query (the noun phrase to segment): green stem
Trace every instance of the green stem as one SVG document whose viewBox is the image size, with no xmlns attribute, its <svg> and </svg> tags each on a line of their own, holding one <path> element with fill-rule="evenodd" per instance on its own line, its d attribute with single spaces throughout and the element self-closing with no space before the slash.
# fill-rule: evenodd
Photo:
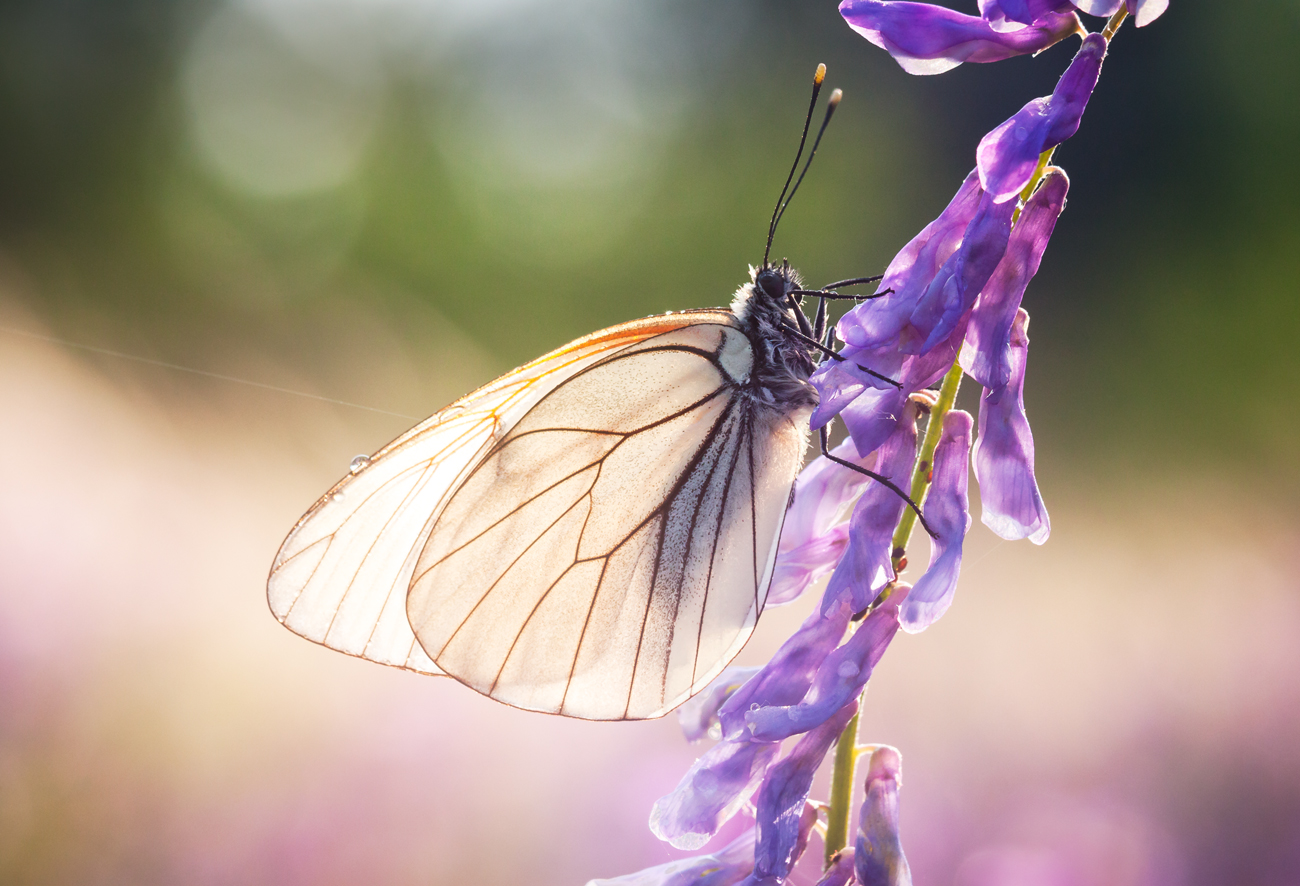
<svg viewBox="0 0 1300 886">
<path fill-rule="evenodd" d="M 857 757 L 856 742 L 860 715 L 855 712 L 837 741 L 832 777 L 826 833 L 824 841 L 824 866 L 829 867 L 834 855 L 847 845 L 850 815 Z"/>
<path fill-rule="evenodd" d="M 855 714 L 837 740 L 831 784 L 826 838 L 824 842 L 825 860 L 827 867 L 836 853 L 847 845 L 849 820 L 856 777 L 857 741 L 859 714 Z M 932 407 L 925 437 L 914 468 L 910 489 L 911 498 L 919 504 L 923 502 L 931 481 L 931 464 L 938 444 L 944 416 L 953 408 L 963 372 L 955 360 L 942 382 L 937 403 Z M 896 572 L 901 571 L 901 564 L 908 541 L 916 523 L 915 511 L 904 509 L 903 517 L 893 537 L 894 566 Z"/>
<path fill-rule="evenodd" d="M 835 854 L 847 845 L 858 754 L 857 739 L 860 710 L 851 719 L 837 740 L 831 783 L 826 835 L 824 840 L 825 864 L 828 868 Z M 945 416 L 953 408 L 963 375 L 959 360 L 955 360 L 943 379 L 936 402 L 931 408 L 926 430 L 913 472 L 909 489 L 911 498 L 919 505 L 923 504 L 931 483 L 933 459 L 940 439 Z M 906 551 L 916 524 L 916 513 L 909 508 L 905 508 L 892 539 L 891 557 L 896 575 L 905 567 Z M 1042 153 L 1032 178 L 1020 196 L 1023 201 L 1029 198 L 1044 175 L 1052 157 L 1054 148 Z M 1124 11 L 1122 7 L 1106 27 L 1110 33 L 1122 23 Z M 1019 206 L 1013 217 L 1013 226 L 1020 216 Z M 865 701 L 865 688 L 859 706 Z M 888 587 L 882 594 L 890 593 Z"/>
<path fill-rule="evenodd" d="M 923 504 L 931 482 L 934 454 L 940 439 L 944 416 L 953 408 L 963 373 L 958 361 L 955 360 L 943 379 L 937 401 L 931 409 L 926 431 L 911 478 L 910 495 L 918 505 Z M 901 572 L 906 550 L 916 523 L 916 513 L 909 508 L 905 508 L 893 537 L 891 557 L 896 574 Z"/>
<path fill-rule="evenodd" d="M 1121 5 L 1119 9 L 1108 21 L 1102 32 L 1103 37 L 1109 42 L 1114 36 L 1128 14 L 1125 6 Z"/>
</svg>

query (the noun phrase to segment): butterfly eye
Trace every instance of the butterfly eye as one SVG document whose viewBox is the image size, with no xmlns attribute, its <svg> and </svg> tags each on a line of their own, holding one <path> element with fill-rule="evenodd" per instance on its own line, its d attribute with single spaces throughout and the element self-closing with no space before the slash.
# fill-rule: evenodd
<svg viewBox="0 0 1300 886">
<path fill-rule="evenodd" d="M 784 299 L 785 294 L 785 277 L 774 269 L 765 269 L 757 275 L 756 284 L 768 297 L 774 300 Z"/>
</svg>

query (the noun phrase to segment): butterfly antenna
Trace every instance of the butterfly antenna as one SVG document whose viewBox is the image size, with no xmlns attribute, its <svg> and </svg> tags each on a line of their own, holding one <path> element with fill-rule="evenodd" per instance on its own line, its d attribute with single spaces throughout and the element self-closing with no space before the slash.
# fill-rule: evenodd
<svg viewBox="0 0 1300 886">
<path fill-rule="evenodd" d="M 821 140 L 836 109 L 842 97 L 842 90 L 836 88 L 830 96 L 825 116 L 808 157 L 800 174 L 789 194 L 780 208 L 773 225 L 773 233 L 786 209 L 802 182 L 815 156 Z"/>
<path fill-rule="evenodd" d="M 767 266 L 771 247 L 776 227 L 786 196 L 799 164 L 810 126 L 813 112 L 826 74 L 826 64 L 819 64 L 815 73 L 811 99 L 796 156 L 789 174 L 776 203 L 769 226 L 769 230 L 762 265 Z"/>
</svg>

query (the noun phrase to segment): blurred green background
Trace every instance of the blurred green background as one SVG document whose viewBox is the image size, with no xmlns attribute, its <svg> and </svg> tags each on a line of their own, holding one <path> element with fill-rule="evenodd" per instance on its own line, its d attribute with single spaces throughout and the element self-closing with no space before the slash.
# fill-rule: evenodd
<svg viewBox="0 0 1300 886">
<path fill-rule="evenodd" d="M 794 149 L 813 66 L 823 61 L 846 98 L 774 246 L 814 283 L 877 272 L 941 208 L 972 164 L 977 140 L 1031 98 L 1049 92 L 1075 47 L 914 79 L 844 26 L 833 3 L 541 0 L 258 0 L 199 2 L 48 0 L 0 5 L 0 444 L 0 643 L 0 882 L 329 882 L 578 881 L 668 859 L 640 822 L 693 756 L 667 723 L 615 729 L 537 719 L 456 695 L 455 688 L 327 654 L 283 632 L 260 607 L 261 575 L 285 530 L 358 451 L 373 451 L 410 421 L 156 365 L 164 363 L 419 418 L 496 374 L 593 329 L 662 310 L 725 304 L 761 254 L 767 219 Z M 1295 709 L 1297 491 L 1300 173 L 1290 158 L 1300 137 L 1300 4 L 1267 0 L 1228 10 L 1178 0 L 1153 26 L 1119 32 L 1080 132 L 1055 155 L 1073 181 L 1068 205 L 1028 299 L 1034 344 L 1027 393 L 1042 483 L 1058 531 L 1044 551 L 1006 555 L 977 524 L 964 595 L 1005 601 L 954 634 L 962 656 L 1021 647 L 1018 670 L 939 657 L 882 694 L 881 729 L 895 723 L 916 799 L 904 814 L 921 883 L 1300 883 L 1300 774 Z M 1032 849 L 985 863 L 982 846 L 1006 843 L 980 805 L 1049 783 L 1111 790 L 1085 812 L 1146 861 L 1094 870 Z M 1044 733 L 1010 727 L 996 700 L 1022 685 L 1026 723 L 1113 667 L 1113 679 Z M 937 719 L 949 666 L 982 676 L 968 713 L 987 733 Z M 1133 714 L 1174 687 L 1202 700 L 1132 737 Z M 532 740 L 562 756 L 552 782 L 522 790 Z M 429 795 L 412 775 L 468 767 Z M 1036 663 L 1069 648 L 1059 673 Z M 339 780 L 320 796 L 315 766 Z M 1042 751 L 1027 769 L 1017 739 Z"/>
<path fill-rule="evenodd" d="M 430 306 L 509 366 L 593 328 L 664 309 L 723 303 L 760 252 L 763 224 L 791 153 L 811 66 L 823 59 L 848 98 L 776 247 L 814 280 L 878 271 L 953 190 L 983 133 L 1054 82 L 1071 48 L 932 78 L 906 78 L 884 54 L 860 43 L 827 4 L 471 0 L 249 0 L 248 4 L 119 2 L 6 3 L 1 21 L 0 231 L 7 261 L 29 284 L 28 307 L 67 337 L 130 344 L 131 352 L 217 367 L 232 351 L 313 356 L 300 331 L 314 318 L 348 310 L 358 298 L 402 328 L 402 313 Z M 1117 42 L 1082 131 L 1057 154 L 1074 179 L 1071 204 L 1034 292 L 1036 419 L 1056 450 L 1077 458 L 1136 460 L 1143 471 L 1167 453 L 1269 475 L 1268 489 L 1290 496 L 1296 489 L 1292 349 L 1296 328 L 1297 166 L 1286 159 L 1300 132 L 1297 5 L 1273 0 L 1227 16 L 1182 10 Z M 375 394 L 358 384 L 348 393 L 369 403 Z"/>
</svg>

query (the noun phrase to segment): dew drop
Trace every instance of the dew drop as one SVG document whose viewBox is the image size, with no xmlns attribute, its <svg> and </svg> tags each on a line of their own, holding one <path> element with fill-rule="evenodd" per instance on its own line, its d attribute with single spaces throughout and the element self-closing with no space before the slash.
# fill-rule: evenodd
<svg viewBox="0 0 1300 886">
<path fill-rule="evenodd" d="M 1022 141 L 1026 139 L 1028 135 L 1028 131 L 1026 127 L 1022 126 L 1017 126 L 1014 131 L 1014 135 L 1016 139 Z"/>
<path fill-rule="evenodd" d="M 369 456 L 364 454 L 360 454 L 353 458 L 350 463 L 349 468 L 350 472 L 354 474 L 359 472 L 369 464 L 371 460 Z"/>
<path fill-rule="evenodd" d="M 720 723 L 715 721 L 709 725 L 707 732 L 707 737 L 713 740 L 721 740 L 722 736 L 722 731 Z"/>
<path fill-rule="evenodd" d="M 331 495 L 331 500 L 335 502 L 341 502 L 344 498 L 344 494 L 341 492 L 336 492 Z"/>
<path fill-rule="evenodd" d="M 759 710 L 760 706 L 756 703 L 752 703 L 749 709 L 751 712 L 755 712 Z"/>
<path fill-rule="evenodd" d="M 840 677 L 847 679 L 856 676 L 859 672 L 859 668 L 853 661 L 844 661 L 837 667 L 837 672 Z"/>
</svg>

